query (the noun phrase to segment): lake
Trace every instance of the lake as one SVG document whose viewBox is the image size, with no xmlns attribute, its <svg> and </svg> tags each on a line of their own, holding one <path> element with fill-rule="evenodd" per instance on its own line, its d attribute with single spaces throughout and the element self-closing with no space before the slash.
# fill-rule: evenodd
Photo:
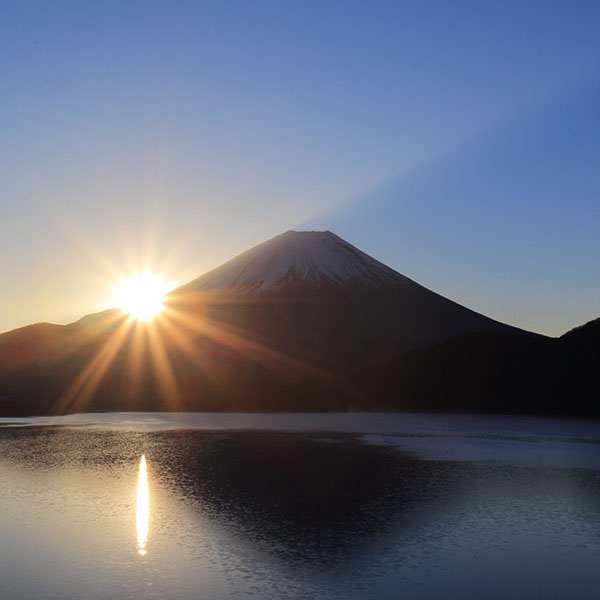
<svg viewBox="0 0 600 600">
<path fill-rule="evenodd" d="M 388 414 L 208 414 L 110 413 L 22 419 L 0 419 L 0 597 L 4 599 L 63 598 L 299 599 L 496 598 L 597 598 L 600 576 L 600 423 L 593 421 L 500 416 Z M 147 477 L 140 478 L 141 455 L 145 457 Z"/>
</svg>

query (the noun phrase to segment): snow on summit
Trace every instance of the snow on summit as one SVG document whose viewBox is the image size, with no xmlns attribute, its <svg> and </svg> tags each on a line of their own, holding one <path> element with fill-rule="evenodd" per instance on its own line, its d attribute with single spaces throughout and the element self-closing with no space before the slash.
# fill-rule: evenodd
<svg viewBox="0 0 600 600">
<path fill-rule="evenodd" d="M 306 288 L 337 288 L 348 286 L 365 288 L 382 287 L 413 282 L 361 251 L 330 231 L 294 231 L 290 230 L 254 247 L 179 289 L 226 293 L 230 295 L 254 295 Z"/>
</svg>

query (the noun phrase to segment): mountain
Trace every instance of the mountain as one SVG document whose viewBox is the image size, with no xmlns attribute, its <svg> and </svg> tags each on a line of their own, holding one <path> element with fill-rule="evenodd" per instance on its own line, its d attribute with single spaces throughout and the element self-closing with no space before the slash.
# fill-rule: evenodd
<svg viewBox="0 0 600 600">
<path fill-rule="evenodd" d="M 427 289 L 371 257 L 329 231 L 288 231 L 255 247 L 167 295 L 164 312 L 148 324 L 133 322 L 117 310 L 87 316 L 67 326 L 38 324 L 0 335 L 0 414 L 59 413 L 87 410 L 145 409 L 200 410 L 338 410 L 353 407 L 403 407 L 394 390 L 393 365 L 416 352 L 418 356 L 467 336 L 486 337 L 506 346 L 541 343 L 545 338 L 502 324 L 459 305 Z M 381 368 L 379 380 L 389 387 L 380 395 L 381 385 L 366 383 Z M 439 380 L 436 371 L 422 371 L 424 380 Z"/>
<path fill-rule="evenodd" d="M 428 345 L 461 334 L 475 332 L 491 332 L 507 334 L 523 334 L 525 332 L 485 317 L 432 292 L 369 256 L 329 231 L 288 231 L 257 246 L 171 293 L 170 302 L 190 313 L 199 305 L 217 322 L 236 326 L 242 334 L 279 351 L 334 373 L 347 373 L 396 355 L 407 350 Z"/>
</svg>

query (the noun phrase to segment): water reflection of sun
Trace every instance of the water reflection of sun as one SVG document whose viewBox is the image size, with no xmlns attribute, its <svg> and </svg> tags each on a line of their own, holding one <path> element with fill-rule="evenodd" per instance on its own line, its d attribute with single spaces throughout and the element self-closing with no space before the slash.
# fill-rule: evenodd
<svg viewBox="0 0 600 600">
<path fill-rule="evenodd" d="M 137 546 L 139 555 L 144 557 L 147 553 L 147 546 L 149 526 L 149 491 L 147 469 L 145 455 L 142 455 L 140 462 L 139 469 L 137 491 L 136 516 L 137 534 Z"/>
</svg>

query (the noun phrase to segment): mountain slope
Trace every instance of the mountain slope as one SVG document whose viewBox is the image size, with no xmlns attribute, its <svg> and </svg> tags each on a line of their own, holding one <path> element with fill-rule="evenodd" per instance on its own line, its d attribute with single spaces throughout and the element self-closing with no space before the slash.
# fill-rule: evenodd
<svg viewBox="0 0 600 600">
<path fill-rule="evenodd" d="M 600 361 L 600 318 L 573 329 L 558 338 L 488 334 L 470 334 L 453 338 L 428 347 L 407 352 L 389 361 L 365 370 L 353 377 L 353 385 L 369 397 L 370 406 L 395 410 L 438 411 L 459 411 L 559 415 L 600 416 L 598 365 Z"/>
</svg>

